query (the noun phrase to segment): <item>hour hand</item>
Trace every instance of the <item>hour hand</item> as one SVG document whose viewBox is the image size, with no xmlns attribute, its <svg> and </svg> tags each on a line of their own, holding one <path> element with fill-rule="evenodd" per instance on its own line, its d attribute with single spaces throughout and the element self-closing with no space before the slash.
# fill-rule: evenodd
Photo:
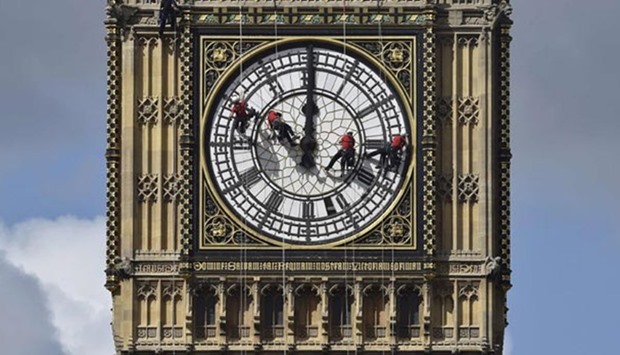
<svg viewBox="0 0 620 355">
<path fill-rule="evenodd" d="M 317 144 L 315 136 L 315 130 L 314 125 L 311 118 L 318 113 L 318 108 L 314 102 L 304 104 L 303 110 L 306 116 L 306 124 L 304 128 L 304 136 L 299 144 L 301 148 L 304 153 L 302 157 L 300 165 L 308 169 L 313 168 L 316 164 L 314 157 L 314 152 L 316 148 Z M 308 124 L 309 121 L 312 124 Z"/>
</svg>

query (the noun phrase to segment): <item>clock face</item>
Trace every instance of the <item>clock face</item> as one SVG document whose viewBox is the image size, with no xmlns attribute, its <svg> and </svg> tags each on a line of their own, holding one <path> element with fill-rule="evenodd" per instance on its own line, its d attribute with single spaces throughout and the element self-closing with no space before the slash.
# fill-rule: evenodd
<svg viewBox="0 0 620 355">
<path fill-rule="evenodd" d="M 219 99 L 215 101 L 205 124 L 205 153 L 210 183 L 218 200 L 250 233 L 290 244 L 309 245 L 332 243 L 347 239 L 365 230 L 394 205 L 409 173 L 410 158 L 406 156 L 392 171 L 381 167 L 378 157 L 365 158 L 365 154 L 381 148 L 396 134 L 411 134 L 410 121 L 399 95 L 387 79 L 367 62 L 349 52 L 318 43 L 299 43 L 265 54 L 236 70 L 232 78 L 221 89 Z M 302 144 L 292 147 L 287 141 L 277 142 L 265 119 L 270 109 L 282 113 L 282 118 L 299 138 L 311 137 L 316 148 L 310 150 Z M 233 95 L 243 95 L 248 107 L 255 109 L 259 118 L 250 120 L 244 139 L 234 128 L 231 110 Z M 340 137 L 353 131 L 355 156 L 353 165 L 342 171 L 339 160 L 328 173 L 325 168 L 340 148 Z M 301 164 L 304 154 L 311 155 L 312 165 Z M 305 108 L 310 99 L 314 104 L 309 112 Z"/>
</svg>

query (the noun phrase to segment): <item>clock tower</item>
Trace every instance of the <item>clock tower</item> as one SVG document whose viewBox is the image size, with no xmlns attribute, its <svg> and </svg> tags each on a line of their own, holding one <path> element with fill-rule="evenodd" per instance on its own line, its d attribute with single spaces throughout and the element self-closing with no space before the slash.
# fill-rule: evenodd
<svg viewBox="0 0 620 355">
<path fill-rule="evenodd" d="M 510 5 L 508 0 L 299 1 L 208 1 L 108 0 L 106 23 L 108 56 L 107 232 L 106 286 L 113 296 L 113 334 L 117 354 L 368 353 L 501 354 L 507 313 L 506 294 L 510 287 L 510 206 L 509 83 Z"/>
</svg>

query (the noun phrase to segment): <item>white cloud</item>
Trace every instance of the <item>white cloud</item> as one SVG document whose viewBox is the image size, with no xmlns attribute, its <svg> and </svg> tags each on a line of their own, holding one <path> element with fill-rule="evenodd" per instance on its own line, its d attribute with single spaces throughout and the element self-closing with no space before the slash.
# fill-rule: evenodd
<svg viewBox="0 0 620 355">
<path fill-rule="evenodd" d="M 40 354 L 51 355 L 64 355 L 62 347 L 57 338 L 57 332 L 51 322 L 51 315 L 43 289 L 35 277 L 28 275 L 14 266 L 8 263 L 4 254 L 0 250 L 0 284 L 2 288 L 0 292 L 0 320 L 0 341 L 2 353 L 14 355 L 36 355 Z"/>
<path fill-rule="evenodd" d="M 30 220 L 7 227 L 0 224 L 0 250 L 4 251 L 7 260 L 13 265 L 39 280 L 48 299 L 52 322 L 57 331 L 60 343 L 68 354 L 110 355 L 114 352 L 110 327 L 111 313 L 111 297 L 103 287 L 105 280 L 104 270 L 105 264 L 105 223 L 103 217 L 87 220 L 70 217 L 61 217 L 55 220 L 39 219 Z"/>
<path fill-rule="evenodd" d="M 512 355 L 513 353 L 513 343 L 511 334 L 509 330 L 510 329 L 506 329 L 504 336 L 503 355 Z"/>
</svg>

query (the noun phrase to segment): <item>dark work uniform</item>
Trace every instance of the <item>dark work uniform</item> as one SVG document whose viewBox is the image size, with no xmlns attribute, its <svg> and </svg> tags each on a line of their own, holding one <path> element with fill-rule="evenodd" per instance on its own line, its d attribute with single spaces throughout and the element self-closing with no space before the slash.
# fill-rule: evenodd
<svg viewBox="0 0 620 355">
<path fill-rule="evenodd" d="M 390 143 L 385 143 L 385 145 L 380 149 L 378 149 L 371 153 L 367 153 L 366 156 L 368 158 L 372 157 L 376 155 L 380 155 L 380 165 L 376 168 L 380 168 L 382 167 L 386 168 L 387 166 L 388 160 L 387 158 L 389 154 L 390 150 Z"/>
<path fill-rule="evenodd" d="M 251 110 L 247 108 L 246 102 L 243 100 L 238 101 L 240 102 L 234 103 L 231 109 L 234 121 L 233 124 L 233 129 L 234 129 L 241 134 L 245 134 L 248 124 L 248 122 L 252 116 Z"/>
<path fill-rule="evenodd" d="M 280 143 L 285 139 L 286 139 L 292 147 L 297 145 L 294 141 L 294 132 L 290 125 L 282 121 L 281 114 L 275 111 L 269 111 L 267 117 L 268 122 L 269 126 L 273 131 L 277 133 L 277 138 Z"/>
<path fill-rule="evenodd" d="M 163 35 L 164 30 L 167 23 L 170 23 L 173 31 L 176 31 L 176 14 L 175 9 L 177 5 L 175 0 L 162 0 L 160 8 L 160 27 L 159 32 L 160 36 Z"/>
<path fill-rule="evenodd" d="M 400 152 L 406 147 L 407 143 L 407 138 L 402 135 L 395 135 L 390 142 L 385 144 L 384 147 L 366 155 L 367 158 L 377 155 L 381 154 L 380 161 L 380 165 L 376 168 L 391 168 L 395 167 L 399 164 L 400 156 Z"/>
<path fill-rule="evenodd" d="M 352 135 L 347 134 L 341 137 L 340 142 L 341 148 L 332 158 L 326 168 L 328 172 L 333 166 L 338 159 L 341 159 L 341 170 L 344 174 L 344 172 L 346 165 L 353 165 L 353 161 L 355 154 L 355 140 Z"/>
</svg>

